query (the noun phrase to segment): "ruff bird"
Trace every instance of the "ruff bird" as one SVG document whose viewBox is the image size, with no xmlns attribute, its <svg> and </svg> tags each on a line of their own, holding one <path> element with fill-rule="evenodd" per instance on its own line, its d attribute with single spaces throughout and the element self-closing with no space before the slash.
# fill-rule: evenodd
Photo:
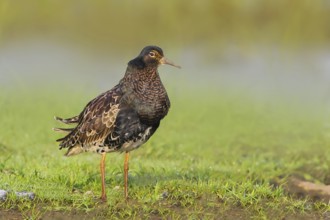
<svg viewBox="0 0 330 220">
<path fill-rule="evenodd" d="M 72 128 L 54 128 L 55 131 L 67 132 L 68 134 L 62 138 L 58 139 L 60 149 L 67 148 L 66 156 L 76 155 L 83 152 L 95 152 L 101 154 L 100 168 L 101 174 L 102 191 L 101 198 L 104 202 L 107 199 L 105 185 L 105 163 L 106 153 L 115 152 L 125 152 L 124 167 L 124 193 L 126 200 L 128 197 L 128 181 L 129 159 L 129 152 L 138 148 L 148 140 L 155 132 L 159 126 L 161 121 L 168 113 L 170 106 L 170 101 L 167 94 L 158 72 L 159 65 L 166 64 L 181 68 L 179 66 L 165 58 L 162 49 L 156 46 L 146 46 L 137 57 L 128 62 L 128 65 L 124 76 L 117 85 L 90 101 L 79 115 L 65 119 L 56 116 L 55 119 L 65 124 L 76 125 Z"/>
</svg>

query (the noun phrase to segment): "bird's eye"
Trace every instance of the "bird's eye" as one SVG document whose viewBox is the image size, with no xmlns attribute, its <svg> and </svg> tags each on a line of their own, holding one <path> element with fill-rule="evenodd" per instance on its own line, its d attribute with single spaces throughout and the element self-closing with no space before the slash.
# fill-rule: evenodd
<svg viewBox="0 0 330 220">
<path fill-rule="evenodd" d="M 151 52 L 153 51 L 149 52 L 149 56 L 151 57 L 155 57 L 155 52 Z"/>
</svg>

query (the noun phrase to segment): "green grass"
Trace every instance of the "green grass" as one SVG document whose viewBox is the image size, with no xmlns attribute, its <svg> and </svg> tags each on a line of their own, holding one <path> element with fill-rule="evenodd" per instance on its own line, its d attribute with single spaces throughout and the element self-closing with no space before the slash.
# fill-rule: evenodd
<svg viewBox="0 0 330 220">
<path fill-rule="evenodd" d="M 280 176 L 284 177 L 296 172 L 310 176 L 317 181 L 324 182 L 329 178 L 330 150 L 322 117 L 316 112 L 277 100 L 258 102 L 238 94 L 219 92 L 212 96 L 194 93 L 170 92 L 172 107 L 170 113 L 162 122 L 158 131 L 144 146 L 131 154 L 129 177 L 129 203 L 125 202 L 123 194 L 123 154 L 112 153 L 107 156 L 106 179 L 108 200 L 107 204 L 102 204 L 96 199 L 100 194 L 99 154 L 83 154 L 69 158 L 63 157 L 64 151 L 59 151 L 55 141 L 60 135 L 52 132 L 51 128 L 60 125 L 52 119 L 54 115 L 68 117 L 77 114 L 97 92 L 64 93 L 75 89 L 65 89 L 60 93 L 51 92 L 51 88 L 47 92 L 31 91 L 22 89 L 12 94 L 11 90 L 3 91 L 0 97 L 0 189 L 19 191 L 31 191 L 36 193 L 36 199 L 32 201 L 16 198 L 12 195 L 4 202 L 0 203 L 0 212 L 32 219 L 49 218 L 59 215 L 63 218 L 108 218 L 127 218 L 212 219 L 220 216 L 225 219 L 241 218 L 270 219 L 297 218 L 318 219 L 330 210 L 328 204 L 306 198 L 302 199 L 289 195 L 280 187 L 274 187 L 271 182 Z"/>
</svg>

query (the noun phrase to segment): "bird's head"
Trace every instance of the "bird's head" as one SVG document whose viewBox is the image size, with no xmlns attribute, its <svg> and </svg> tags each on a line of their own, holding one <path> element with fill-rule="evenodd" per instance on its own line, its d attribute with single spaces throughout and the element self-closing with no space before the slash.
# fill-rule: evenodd
<svg viewBox="0 0 330 220">
<path fill-rule="evenodd" d="M 159 65 L 168 64 L 166 65 L 171 65 L 178 68 L 182 68 L 171 61 L 164 57 L 164 55 L 162 49 L 156 46 L 148 46 L 144 48 L 143 49 L 139 55 L 138 57 L 142 58 L 143 63 L 144 61 L 145 66 L 153 66 L 157 68 Z"/>
</svg>

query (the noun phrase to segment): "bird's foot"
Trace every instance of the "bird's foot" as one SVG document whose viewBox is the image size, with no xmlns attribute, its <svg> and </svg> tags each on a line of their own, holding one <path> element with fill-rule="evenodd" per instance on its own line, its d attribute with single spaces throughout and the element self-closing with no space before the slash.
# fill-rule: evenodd
<svg viewBox="0 0 330 220">
<path fill-rule="evenodd" d="M 103 202 L 107 202 L 107 198 L 106 195 L 101 195 L 100 200 Z"/>
</svg>

